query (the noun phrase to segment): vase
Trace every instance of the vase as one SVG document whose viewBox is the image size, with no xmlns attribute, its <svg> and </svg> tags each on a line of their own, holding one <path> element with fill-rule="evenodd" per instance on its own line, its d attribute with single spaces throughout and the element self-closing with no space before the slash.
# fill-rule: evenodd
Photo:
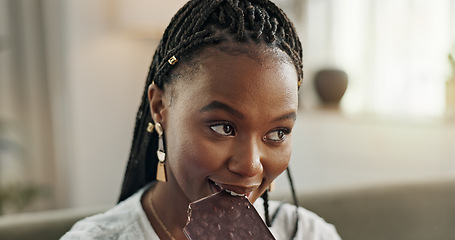
<svg viewBox="0 0 455 240">
<path fill-rule="evenodd" d="M 348 75 L 344 71 L 337 69 L 324 69 L 317 72 L 314 79 L 314 86 L 317 93 L 323 105 L 338 106 L 347 88 L 348 84 Z"/>
</svg>

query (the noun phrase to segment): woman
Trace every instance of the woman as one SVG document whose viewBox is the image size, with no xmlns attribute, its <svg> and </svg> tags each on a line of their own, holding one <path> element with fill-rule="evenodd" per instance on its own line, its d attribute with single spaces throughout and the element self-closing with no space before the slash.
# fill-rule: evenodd
<svg viewBox="0 0 455 240">
<path fill-rule="evenodd" d="M 189 203 L 224 189 L 237 195 L 245 195 L 263 216 L 276 239 L 339 239 L 334 227 L 307 210 L 287 204 L 281 205 L 267 199 L 267 190 L 275 178 L 287 168 L 291 153 L 291 133 L 295 122 L 298 105 L 298 89 L 302 80 L 302 52 L 300 42 L 292 24 L 282 11 L 268 0 L 195 0 L 189 2 L 177 12 L 166 30 L 154 56 L 149 72 L 141 105 L 138 112 L 132 147 L 119 204 L 108 212 L 80 221 L 62 239 L 120 238 L 125 239 L 186 239 L 182 231 L 186 223 Z"/>
</svg>

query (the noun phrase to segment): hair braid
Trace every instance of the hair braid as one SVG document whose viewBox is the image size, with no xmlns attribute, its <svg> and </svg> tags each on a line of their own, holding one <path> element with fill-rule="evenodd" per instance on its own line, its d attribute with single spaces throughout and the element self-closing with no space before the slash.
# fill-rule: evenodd
<svg viewBox="0 0 455 240">
<path fill-rule="evenodd" d="M 200 30 L 200 27 L 205 21 L 208 17 L 206 14 L 208 12 L 215 6 L 216 2 L 211 2 L 210 6 L 205 6 L 201 5 L 194 8 L 191 13 L 190 15 L 193 15 L 197 13 L 200 16 L 196 18 L 192 18 L 190 22 L 185 22 L 186 27 L 181 29 L 180 33 L 175 36 L 174 40 L 187 38 L 188 37 L 192 34 L 194 34 Z M 195 27 L 199 25 L 199 29 Z"/>
<path fill-rule="evenodd" d="M 233 2 L 229 1 L 229 4 L 232 8 L 233 15 L 232 18 L 233 20 L 231 25 L 233 28 L 233 32 L 236 32 L 239 40 L 244 40 L 245 38 L 245 28 L 244 15 L 243 11 L 239 6 L 239 2 L 238 0 Z M 238 21 L 234 21 L 235 18 Z"/>
<path fill-rule="evenodd" d="M 193 34 L 197 34 L 196 29 L 200 29 L 203 24 L 205 23 L 206 19 L 210 17 L 209 13 L 210 14 L 214 12 L 212 11 L 217 7 L 216 2 L 212 2 L 210 6 L 206 10 L 207 14 L 203 14 L 203 17 L 197 19 L 197 20 L 194 25 L 193 31 L 192 32 Z M 190 27 L 191 29 L 191 26 Z"/>
<path fill-rule="evenodd" d="M 302 62 L 302 50 L 300 42 L 293 25 L 280 8 L 270 1 L 266 0 L 191 0 L 184 5 L 174 16 L 166 29 L 154 55 L 148 74 L 140 105 L 138 110 L 130 154 L 120 197 L 120 201 L 124 200 L 149 182 L 155 179 L 156 171 L 156 165 L 158 161 L 156 154 L 158 137 L 156 133 L 148 133 L 146 130 L 148 122 L 152 122 L 148 99 L 148 86 L 154 82 L 158 87 L 162 88 L 172 80 L 167 74 L 173 66 L 167 61 L 174 56 L 180 60 L 190 61 L 196 51 L 206 46 L 214 45 L 226 41 L 239 41 L 252 40 L 258 43 L 262 41 L 269 46 L 277 47 L 286 53 L 295 65 L 298 75 L 299 85 L 303 77 Z M 268 216 L 268 194 L 264 194 L 266 216 Z"/>
<path fill-rule="evenodd" d="M 263 199 L 263 204 L 265 213 L 264 213 L 266 225 L 269 227 L 271 227 L 271 222 L 269 214 L 269 208 L 268 195 L 268 191 L 265 191 L 263 195 L 261 196 Z"/>
<path fill-rule="evenodd" d="M 298 207 L 299 205 L 295 190 L 289 166 L 286 168 L 288 179 L 291 187 L 292 197 L 293 197 L 294 205 L 296 206 L 295 213 L 296 220 L 294 228 L 292 235 L 290 239 L 294 239 L 297 233 L 299 220 Z"/>
<path fill-rule="evenodd" d="M 254 36 L 258 40 L 263 33 L 264 29 L 265 17 L 263 13 L 261 8 L 257 6 L 256 9 L 255 13 L 257 14 L 257 19 L 259 19 L 259 22 L 257 22 L 255 28 L 257 32 Z"/>
<path fill-rule="evenodd" d="M 170 44 L 174 45 L 178 44 L 177 36 L 178 36 L 180 31 L 182 31 L 187 28 L 183 27 L 179 28 L 175 26 L 182 26 L 185 24 L 185 20 L 192 16 L 190 15 L 195 12 L 194 11 L 195 6 L 197 6 L 198 1 L 190 1 L 181 9 L 182 11 L 180 15 L 177 13 L 171 20 L 170 24 L 166 30 L 164 34 L 166 37 L 165 39 L 163 35 L 163 39 L 167 42 L 166 46 L 162 50 L 163 52 L 161 56 L 165 56 L 165 50 L 169 49 Z M 169 42 L 169 36 L 175 36 L 171 38 Z M 165 34 L 168 33 L 168 35 Z"/>
<path fill-rule="evenodd" d="M 249 26 L 251 29 L 254 25 L 255 15 L 255 8 L 249 1 L 247 4 L 246 10 L 247 8 L 247 17 Z"/>
<path fill-rule="evenodd" d="M 227 23 L 226 20 L 226 16 L 225 11 L 222 7 L 220 10 L 219 17 L 219 22 L 222 27 L 226 27 Z M 215 20 L 217 18 L 216 13 L 212 13 L 214 14 L 212 15 Z"/>
<path fill-rule="evenodd" d="M 274 17 L 273 17 L 270 22 L 271 24 L 271 32 L 270 30 L 271 35 L 275 36 L 277 31 L 278 26 L 278 22 L 276 18 Z"/>
</svg>

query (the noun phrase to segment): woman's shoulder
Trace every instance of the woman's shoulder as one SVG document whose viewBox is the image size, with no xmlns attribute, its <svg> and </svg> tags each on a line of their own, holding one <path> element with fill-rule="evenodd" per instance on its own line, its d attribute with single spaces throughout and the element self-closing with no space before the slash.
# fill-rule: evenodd
<svg viewBox="0 0 455 240">
<path fill-rule="evenodd" d="M 88 217 L 77 222 L 61 239 L 65 240 L 82 239 L 153 239 L 154 233 L 142 208 L 141 201 L 140 202 L 143 190 L 138 192 L 109 210 L 103 213 Z"/>
<path fill-rule="evenodd" d="M 289 239 L 295 233 L 295 239 L 326 240 L 339 240 L 341 239 L 333 225 L 328 223 L 322 218 L 316 214 L 304 208 L 293 205 L 286 202 L 269 201 L 269 215 L 272 222 L 272 226 L 270 229 L 274 236 L 278 239 Z M 263 199 L 258 199 L 254 205 L 262 217 L 264 216 Z"/>
</svg>

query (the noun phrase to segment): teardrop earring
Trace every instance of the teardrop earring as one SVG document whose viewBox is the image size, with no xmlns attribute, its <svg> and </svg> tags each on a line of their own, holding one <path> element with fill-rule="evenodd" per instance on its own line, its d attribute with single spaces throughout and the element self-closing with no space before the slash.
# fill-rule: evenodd
<svg viewBox="0 0 455 240">
<path fill-rule="evenodd" d="M 167 182 L 167 178 L 165 166 L 166 154 L 164 149 L 163 138 L 163 129 L 160 123 L 156 123 L 155 125 L 155 129 L 158 134 L 159 138 L 158 141 L 158 145 L 157 156 L 159 161 L 157 167 L 156 179 L 161 182 Z"/>
</svg>

